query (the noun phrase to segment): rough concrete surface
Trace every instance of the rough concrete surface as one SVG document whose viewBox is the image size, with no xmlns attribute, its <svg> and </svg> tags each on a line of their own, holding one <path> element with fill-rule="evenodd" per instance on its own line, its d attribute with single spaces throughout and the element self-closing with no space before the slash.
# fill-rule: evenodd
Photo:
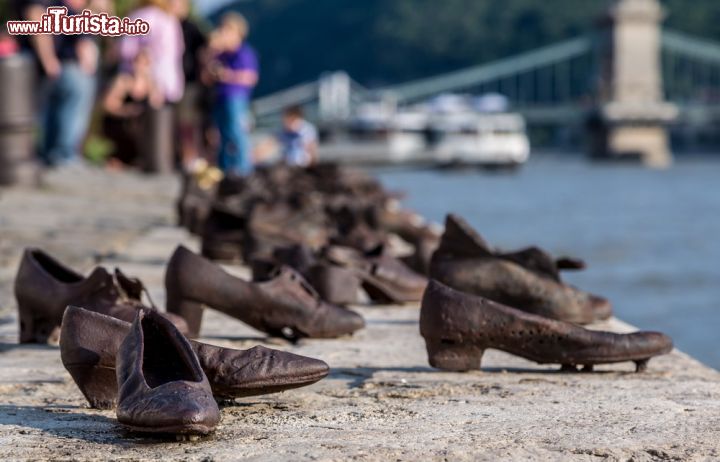
<svg viewBox="0 0 720 462">
<path fill-rule="evenodd" d="M 650 362 L 648 373 L 636 374 L 631 363 L 600 367 L 593 373 L 559 373 L 557 367 L 540 366 L 495 350 L 485 354 L 482 372 L 448 373 L 430 369 L 417 325 L 418 306 L 358 307 L 367 320 L 367 328 L 354 336 L 336 340 L 305 340 L 296 345 L 266 337 L 235 320 L 209 310 L 206 314 L 202 333 L 205 341 L 239 349 L 261 344 L 324 359 L 333 368 L 329 378 L 303 389 L 222 404 L 222 422 L 215 434 L 196 442 L 175 442 L 129 433 L 116 423 L 113 412 L 91 410 L 61 365 L 57 347 L 17 345 L 17 326 L 11 288 L 12 276 L 23 244 L 42 245 L 87 271 L 96 257 L 103 256 L 103 264 L 120 267 L 145 280 L 157 305 L 164 306 L 163 264 L 179 242 L 197 248 L 197 242 L 171 225 L 175 184 L 171 179 L 153 180 L 125 175 L 116 176 L 84 172 L 82 182 L 69 181 L 68 174 L 57 175 L 46 189 L 39 191 L 17 190 L 0 192 L 0 302 L 6 306 L 7 323 L 0 325 L 0 460 L 247 460 L 720 460 L 720 375 L 678 351 Z M 599 327 L 622 331 L 631 328 L 615 319 Z M 248 275 L 245 268 L 227 268 L 238 275 Z M 112 191 L 99 195 L 110 184 Z"/>
</svg>

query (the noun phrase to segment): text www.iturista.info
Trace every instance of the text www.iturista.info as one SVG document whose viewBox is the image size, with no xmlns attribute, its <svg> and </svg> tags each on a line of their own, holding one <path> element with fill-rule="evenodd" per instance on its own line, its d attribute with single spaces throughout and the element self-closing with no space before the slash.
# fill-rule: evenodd
<svg viewBox="0 0 720 462">
<path fill-rule="evenodd" d="M 122 18 L 104 13 L 96 14 L 89 10 L 85 10 L 81 13 L 76 15 L 69 15 L 67 7 L 50 7 L 42 17 L 40 21 L 7 21 L 7 31 L 13 35 L 36 35 L 40 34 L 69 35 L 85 34 L 90 35 L 112 36 L 131 35 L 145 35 L 149 33 L 150 27 L 149 23 L 141 19 Z"/>
</svg>

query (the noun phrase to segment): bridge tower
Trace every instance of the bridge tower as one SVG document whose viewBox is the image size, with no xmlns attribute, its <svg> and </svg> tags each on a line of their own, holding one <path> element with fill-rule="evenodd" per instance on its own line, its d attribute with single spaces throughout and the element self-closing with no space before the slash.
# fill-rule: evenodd
<svg viewBox="0 0 720 462">
<path fill-rule="evenodd" d="M 637 159 L 649 166 L 662 168 L 669 166 L 672 162 L 666 127 L 677 115 L 676 107 L 664 101 L 661 65 L 661 23 L 665 14 L 658 0 L 614 0 L 602 23 L 600 86 L 598 93 L 598 107 L 591 128 L 591 153 L 594 157 L 609 159 Z"/>
</svg>

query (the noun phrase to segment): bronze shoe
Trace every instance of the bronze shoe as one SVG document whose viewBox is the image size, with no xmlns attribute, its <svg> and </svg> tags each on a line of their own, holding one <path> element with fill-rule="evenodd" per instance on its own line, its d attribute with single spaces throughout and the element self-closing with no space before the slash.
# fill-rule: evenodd
<svg viewBox="0 0 720 462">
<path fill-rule="evenodd" d="M 204 257 L 217 261 L 230 262 L 243 262 L 243 249 L 246 245 L 247 234 L 246 219 L 238 214 L 231 212 L 227 210 L 219 204 L 214 204 L 205 223 L 202 234 L 202 247 L 201 252 Z"/>
<path fill-rule="evenodd" d="M 390 201 L 382 207 L 374 207 L 375 221 L 378 227 L 388 232 L 394 233 L 413 246 L 414 250 L 412 254 L 402 259 L 409 267 L 420 274 L 428 275 L 432 255 L 439 245 L 441 234 L 432 224 L 426 222 L 422 217 L 417 214 L 401 208 L 397 205 L 397 201 Z"/>
<path fill-rule="evenodd" d="M 190 342 L 211 385 L 215 397 L 229 399 L 268 394 L 311 385 L 329 374 L 329 366 L 323 361 L 261 346 L 257 346 L 247 350 L 237 350 L 191 341 Z M 122 341 L 130 330 L 130 323 L 77 307 L 70 306 L 66 309 L 63 319 L 60 345 L 62 362 L 85 397 L 93 408 L 106 409 L 114 408 L 117 404 L 116 355 Z"/>
<path fill-rule="evenodd" d="M 15 281 L 14 290 L 18 306 L 20 325 L 20 343 L 58 343 L 63 312 L 68 305 L 81 305 L 88 309 L 130 322 L 134 319 L 137 310 L 142 307 L 141 296 L 144 289 L 139 280 L 124 276 L 118 269 L 112 275 L 104 267 L 97 267 L 87 278 L 69 268 L 41 250 L 28 247 L 24 252 Z M 170 314 L 166 316 L 183 332 L 187 332 L 187 325 L 182 318 Z"/>
<path fill-rule="evenodd" d="M 292 340 L 304 337 L 319 338 L 332 338 L 352 333 L 364 326 L 364 320 L 359 314 L 341 307 L 324 302 L 298 272 L 284 265 L 269 281 L 258 283 L 248 282 L 230 275 L 217 265 L 206 259 L 193 253 L 181 245 L 176 249 L 167 267 L 165 281 L 167 292 L 167 306 L 169 311 L 183 317 L 188 323 L 191 336 L 195 337 L 199 335 L 204 305 L 232 316 L 261 331 Z"/>
<path fill-rule="evenodd" d="M 574 370 L 579 364 L 585 366 L 585 370 L 592 370 L 593 365 L 629 361 L 635 361 L 638 372 L 644 370 L 650 358 L 670 352 L 673 346 L 672 340 L 664 334 L 655 332 L 639 332 L 623 334 L 589 330 L 573 324 L 550 319 L 511 308 L 481 297 L 459 292 L 431 279 L 422 301 L 420 321 L 420 332 L 425 339 L 430 363 L 433 367 L 454 371 L 479 370 L 484 350 L 489 348 L 501 350 L 541 364 L 556 363 L 562 364 L 564 369 Z"/>
<path fill-rule="evenodd" d="M 317 250 L 328 242 L 328 226 L 326 216 L 319 204 L 298 196 L 298 203 L 292 204 L 281 202 L 271 204 L 258 204 L 253 207 L 248 219 L 248 235 L 243 252 L 246 261 L 250 261 L 254 258 L 271 258 L 274 248 L 297 244 L 302 244 Z"/>
<path fill-rule="evenodd" d="M 205 165 L 198 170 L 183 174 L 182 178 L 181 193 L 176 205 L 178 217 L 178 222 L 179 226 L 184 227 L 193 234 L 197 235 L 201 234 L 206 220 L 209 214 L 212 203 L 217 191 L 217 184 L 222 178 L 222 172 L 216 168 Z"/>
<path fill-rule="evenodd" d="M 213 396 L 209 382 L 188 340 L 165 318 L 153 311 L 139 310 L 116 355 L 118 395 L 117 417 L 119 422 L 134 431 L 153 433 L 167 433 L 179 435 L 203 435 L 213 432 L 220 420 L 220 412 Z"/>
<path fill-rule="evenodd" d="M 538 249 L 528 249 L 513 254 L 494 252 L 477 232 L 458 216 L 450 214 L 446 220 L 446 225 L 439 248 L 433 254 L 430 270 L 430 277 L 458 290 L 490 299 L 525 311 L 560 320 L 584 324 L 609 317 L 612 312 L 610 303 L 604 298 L 584 292 L 561 281 L 558 272 L 557 263 Z M 562 260 L 566 265 L 568 260 Z"/>
<path fill-rule="evenodd" d="M 382 303 L 403 303 L 420 301 L 427 284 L 427 279 L 412 270 L 399 260 L 387 254 L 382 246 L 378 247 L 372 251 L 363 253 L 349 247 L 331 246 L 323 249 L 322 256 L 329 262 L 353 272 L 363 281 L 363 288 L 374 301 Z"/>
<path fill-rule="evenodd" d="M 361 281 L 357 274 L 351 270 L 335 265 L 320 258 L 309 247 L 302 245 L 295 245 L 287 247 L 276 248 L 273 252 L 272 260 L 254 260 L 252 264 L 253 278 L 255 282 L 269 281 L 279 266 L 286 265 L 298 271 L 317 292 L 322 299 L 332 304 L 343 305 L 358 303 L 361 286 Z"/>
</svg>

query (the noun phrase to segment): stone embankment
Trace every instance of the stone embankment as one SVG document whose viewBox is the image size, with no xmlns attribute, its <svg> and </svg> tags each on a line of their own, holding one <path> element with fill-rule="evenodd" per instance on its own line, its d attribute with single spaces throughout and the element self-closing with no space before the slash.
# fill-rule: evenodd
<svg viewBox="0 0 720 462">
<path fill-rule="evenodd" d="M 600 367 L 593 373 L 559 373 L 557 367 L 540 366 L 494 350 L 485 355 L 482 373 L 446 373 L 429 368 L 417 324 L 417 306 L 358 307 L 367 320 L 367 328 L 353 337 L 330 341 L 310 340 L 294 345 L 278 340 L 270 340 L 236 320 L 208 311 L 202 333 L 205 341 L 240 349 L 262 344 L 324 359 L 333 367 L 330 377 L 308 388 L 222 404 L 222 423 L 215 435 L 193 443 L 150 439 L 124 431 L 116 422 L 112 411 L 91 410 L 61 365 L 57 347 L 17 345 L 17 324 L 11 283 L 23 246 L 38 245 L 86 271 L 98 260 L 144 279 L 157 303 L 163 306 L 163 263 L 179 242 L 196 249 L 199 243 L 172 225 L 176 181 L 82 171 L 52 175 L 43 190 L 0 190 L 0 397 L 0 460 L 235 460 L 242 459 L 265 460 L 501 460 L 720 460 L 720 374 L 678 351 L 650 362 L 648 373 L 636 374 L 632 363 Z M 618 320 L 597 327 L 621 331 L 631 329 Z M 248 274 L 245 268 L 230 268 L 239 274 Z"/>
</svg>

